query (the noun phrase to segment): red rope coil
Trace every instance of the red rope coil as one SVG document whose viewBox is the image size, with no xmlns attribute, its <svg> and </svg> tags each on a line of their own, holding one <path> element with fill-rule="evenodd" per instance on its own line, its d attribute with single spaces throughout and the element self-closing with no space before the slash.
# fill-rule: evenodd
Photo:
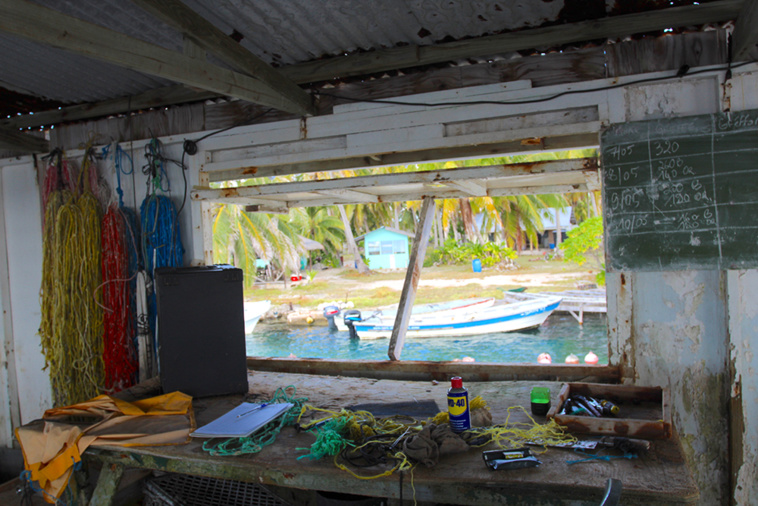
<svg viewBox="0 0 758 506">
<path fill-rule="evenodd" d="M 136 310 L 131 305 L 128 250 L 126 220 L 121 210 L 113 203 L 104 215 L 101 228 L 104 322 L 103 345 L 103 358 L 105 366 L 106 386 L 107 391 L 116 392 L 129 387 L 135 383 L 138 365 L 136 352 L 134 345 L 131 313 Z"/>
</svg>

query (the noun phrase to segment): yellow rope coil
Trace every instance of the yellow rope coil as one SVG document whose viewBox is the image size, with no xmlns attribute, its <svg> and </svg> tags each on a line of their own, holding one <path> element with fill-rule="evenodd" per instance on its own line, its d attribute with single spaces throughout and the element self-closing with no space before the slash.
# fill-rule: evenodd
<svg viewBox="0 0 758 506">
<path fill-rule="evenodd" d="M 102 356 L 103 315 L 98 287 L 101 283 L 101 242 L 100 233 L 101 211 L 99 203 L 89 191 L 76 198 L 69 191 L 59 191 L 50 196 L 47 207 L 43 249 L 42 316 L 40 334 L 53 389 L 55 405 L 69 405 L 96 396 L 102 390 L 104 383 L 104 368 Z"/>
</svg>

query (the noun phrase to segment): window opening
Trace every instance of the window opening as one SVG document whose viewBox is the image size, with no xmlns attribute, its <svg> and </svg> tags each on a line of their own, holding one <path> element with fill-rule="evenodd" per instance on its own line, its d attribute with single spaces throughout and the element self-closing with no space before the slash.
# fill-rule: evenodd
<svg viewBox="0 0 758 506">
<path fill-rule="evenodd" d="M 546 321 L 535 328 L 461 336 L 456 334 L 406 339 L 401 360 L 455 360 L 502 363 L 545 363 L 545 354 L 554 363 L 608 363 L 608 338 L 605 308 L 602 221 L 599 192 L 569 194 L 521 195 L 496 199 L 477 198 L 438 200 L 415 304 L 426 312 L 429 306 L 446 304 L 451 315 L 461 301 L 495 299 L 498 305 L 507 299 L 515 304 L 542 296 L 558 296 L 571 303 L 551 312 Z M 246 298 L 250 301 L 270 300 L 270 310 L 247 338 L 249 356 L 386 360 L 389 338 L 351 339 L 345 329 L 330 333 L 323 317 L 325 306 L 340 310 L 339 319 L 352 309 L 365 319 L 381 308 L 388 315 L 399 300 L 409 255 L 420 202 L 385 203 L 345 206 L 362 261 L 366 263 L 370 274 L 360 275 L 351 250 L 345 244 L 344 224 L 334 206 L 291 209 L 289 215 L 246 212 L 241 205 L 219 204 L 214 211 L 214 262 L 234 262 L 245 270 Z M 456 161 L 444 164 L 445 168 L 504 163 L 503 158 Z M 571 152 L 539 154 L 541 159 L 597 156 L 594 149 Z M 388 169 L 400 171 L 421 171 L 433 163 Z M 318 244 L 311 249 L 302 246 L 299 236 Z M 245 268 L 246 255 L 258 269 L 250 272 Z M 386 234 L 372 239 L 369 234 L 381 229 Z M 260 184 L 264 181 L 248 180 L 238 185 Z M 524 161 L 518 157 L 509 157 L 510 163 Z M 392 257 L 392 264 L 382 263 L 384 257 Z M 267 262 L 265 271 L 260 268 L 262 258 Z M 407 236 L 391 236 L 399 230 Z M 350 177 L 343 170 L 339 177 Z"/>
</svg>

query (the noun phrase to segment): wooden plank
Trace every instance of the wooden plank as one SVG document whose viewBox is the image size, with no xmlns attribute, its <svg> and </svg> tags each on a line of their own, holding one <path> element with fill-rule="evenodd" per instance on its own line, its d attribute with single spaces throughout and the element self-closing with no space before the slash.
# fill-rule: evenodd
<svg viewBox="0 0 758 506">
<path fill-rule="evenodd" d="M 5 149 L 19 153 L 42 153 L 50 151 L 49 143 L 46 139 L 27 134 L 10 128 L 0 128 L 0 149 Z"/>
<path fill-rule="evenodd" d="M 569 381 L 616 382 L 620 376 L 618 366 L 592 366 L 584 364 L 508 364 L 451 362 L 372 360 L 350 360 L 291 358 L 247 357 L 248 369 L 259 371 L 266 371 L 274 373 L 288 373 L 416 381 L 446 380 L 453 375 L 463 376 L 469 381 L 503 381 L 507 380 L 534 381 Z"/>
<path fill-rule="evenodd" d="M 8 0 L 0 4 L 0 31 L 118 65 L 123 67 L 157 76 L 224 95 L 232 96 L 248 101 L 302 115 L 308 114 L 309 110 L 285 98 L 276 90 L 256 79 L 206 62 L 202 62 L 184 55 L 61 13 L 24 0 Z"/>
<path fill-rule="evenodd" d="M 518 153 L 543 151 L 546 140 L 555 137 L 579 136 L 578 134 L 593 134 L 591 143 L 580 146 L 575 145 L 571 148 L 598 146 L 598 133 L 603 126 L 600 121 L 590 121 L 580 123 L 536 126 L 529 128 L 520 128 L 516 125 L 508 130 L 477 132 L 459 135 L 445 135 L 405 142 L 390 142 L 355 148 L 338 147 L 328 147 L 328 141 L 302 141 L 289 146 L 277 145 L 241 150 L 242 158 L 235 158 L 236 153 L 224 153 L 226 160 L 207 163 L 206 168 L 212 174 L 218 170 L 232 170 L 228 174 L 232 174 L 245 172 L 241 167 L 255 166 L 259 178 L 270 171 L 270 166 L 276 166 L 280 171 L 282 166 L 298 164 L 302 168 L 301 162 L 313 163 L 331 159 L 338 162 L 342 159 L 359 157 L 364 163 L 348 168 L 361 168 L 373 166 L 391 166 L 390 159 L 399 158 L 398 153 L 405 153 L 411 164 L 423 161 L 414 156 L 420 152 L 446 150 L 455 152 L 455 147 L 465 151 L 467 147 L 476 146 L 480 149 L 474 154 L 479 157 L 484 157 L 488 153 L 499 153 L 490 149 L 491 144 L 502 145 L 508 143 L 502 139 L 514 140 L 518 146 Z M 334 138 L 335 145 L 345 138 Z M 242 179 L 247 178 L 238 176 L 233 179 Z M 443 158 L 438 161 L 450 161 Z M 306 169 L 305 172 L 314 172 Z M 325 170 L 337 170 L 332 168 Z"/>
<path fill-rule="evenodd" d="M 527 105 L 465 104 L 428 108 L 388 106 L 388 110 L 381 113 L 371 110 L 314 118 L 307 123 L 307 139 L 285 143 L 274 142 L 261 145 L 250 145 L 250 135 L 259 129 L 241 129 L 239 134 L 211 139 L 208 149 L 212 152 L 212 161 L 205 166 L 209 172 L 251 166 L 260 167 L 306 162 L 311 163 L 330 159 L 337 160 L 343 158 L 381 156 L 380 165 L 390 165 L 386 157 L 402 152 L 416 152 L 445 147 L 482 146 L 516 140 L 520 142 L 520 151 L 539 151 L 543 140 L 550 137 L 594 133 L 593 147 L 598 144 L 597 133 L 602 127 L 597 105 L 605 99 L 605 93 L 601 91 L 562 97 L 544 103 L 539 111 Z M 444 125 L 444 134 L 435 134 L 435 129 L 424 129 L 428 135 L 408 140 L 393 138 L 392 130 L 414 124 L 419 125 Z M 532 91 L 490 96 L 490 100 L 501 100 L 504 96 L 516 101 L 548 95 L 555 90 L 545 90 L 538 93 Z M 371 131 L 376 138 L 373 144 L 352 147 L 351 137 L 364 135 Z M 378 164 L 364 162 L 363 166 Z"/>
<path fill-rule="evenodd" d="M 582 383 L 569 383 L 567 389 L 563 389 L 555 404 L 551 408 L 546 418 L 555 420 L 559 425 L 568 427 L 572 433 L 617 436 L 650 439 L 667 439 L 672 437 L 671 413 L 668 404 L 668 391 L 659 387 Z M 560 410 L 567 398 L 574 395 L 581 395 L 608 400 L 619 405 L 622 411 L 615 417 L 597 417 L 561 414 Z"/>
<path fill-rule="evenodd" d="M 692 68 L 706 66 L 722 64 L 727 62 L 727 32 L 723 29 L 693 33 L 683 33 L 675 36 L 657 37 L 652 37 L 612 44 L 605 46 L 607 61 L 607 71 L 609 77 L 625 76 L 654 72 L 677 70 L 686 65 Z"/>
<path fill-rule="evenodd" d="M 742 0 L 723 0 L 699 5 L 675 7 L 648 12 L 616 16 L 581 22 L 526 30 L 428 46 L 409 46 L 379 50 L 315 61 L 282 70 L 284 74 L 296 82 L 302 79 L 308 79 L 312 82 L 431 64 L 478 56 L 486 56 L 536 48 L 547 48 L 596 39 L 612 38 L 682 26 L 698 25 L 736 19 L 742 6 Z"/>
<path fill-rule="evenodd" d="M 20 394 L 15 341 L 16 337 L 13 332 L 13 314 L 12 310 L 10 268 L 8 253 L 8 237 L 6 225 L 6 207 L 8 207 L 8 215 L 12 216 L 17 207 L 12 206 L 5 197 L 4 190 L 4 177 L 5 167 L 0 166 L 0 198 L 0 227 L 0 309 L 3 315 L 0 320 L 1 332 L 0 344 L 3 348 L 0 352 L 0 375 L 3 385 L 0 389 L 0 401 L 4 402 L 1 413 L 0 436 L 0 441 L 12 441 L 14 437 L 14 430 L 21 426 Z M 26 163 L 33 167 L 32 160 L 27 158 Z"/>
<path fill-rule="evenodd" d="M 213 208 L 211 204 L 204 202 L 200 204 L 200 225 L 202 234 L 203 254 L 203 260 L 206 265 L 213 265 Z M 200 184 L 208 184 L 208 180 L 207 173 L 202 170 L 198 172 L 198 180 Z"/>
<path fill-rule="evenodd" d="M 48 111 L 36 112 L 32 115 L 19 116 L 5 120 L 0 120 L 0 125 L 20 128 L 44 126 L 58 124 L 64 122 L 76 121 L 124 113 L 129 113 L 152 108 L 177 104 L 182 104 L 205 100 L 218 96 L 217 93 L 193 90 L 181 85 L 154 89 L 137 95 L 99 102 L 76 105 Z"/>
<path fill-rule="evenodd" d="M 634 459 L 616 459 L 611 462 L 597 461 L 572 466 L 568 461 L 582 457 L 560 449 L 550 449 L 537 455 L 542 464 L 538 469 L 492 472 L 482 463 L 481 450 L 496 447 L 476 448 L 455 455 L 442 455 L 435 467 L 413 466 L 413 480 L 406 474 L 381 475 L 395 464 L 389 462 L 365 468 L 347 466 L 360 476 L 376 478 L 361 480 L 336 467 L 332 459 L 302 459 L 315 439 L 313 433 L 285 427 L 273 443 L 253 456 L 214 456 L 202 450 L 204 440 L 195 438 L 186 445 L 142 447 L 90 447 L 84 455 L 85 459 L 134 467 L 235 480 L 266 485 L 277 485 L 307 490 L 323 490 L 387 498 L 396 501 L 414 499 L 420 504 L 490 505 L 547 503 L 556 505 L 600 504 L 608 477 L 616 477 L 624 482 L 624 503 L 654 505 L 697 504 L 697 487 L 687 466 L 681 443 L 676 439 L 655 441 L 649 453 Z M 251 371 L 249 395 L 257 399 L 270 399 L 278 388 L 293 385 L 290 390 L 313 406 L 338 413 L 343 408 L 365 403 L 382 404 L 433 400 L 444 411 L 448 382 L 371 380 L 330 376 L 326 377 Z M 548 387 L 554 400 L 561 385 L 555 382 L 497 381 L 470 383 L 465 373 L 461 373 L 472 397 L 481 396 L 489 406 L 493 425 L 524 424 L 529 427 L 544 420 L 530 420 L 526 412 L 510 407 L 523 405 L 528 413 L 529 391 L 534 386 Z M 193 400 L 198 426 L 209 422 L 239 404 L 240 395 Z M 411 420 L 400 420 L 411 425 L 419 425 Z"/>
<path fill-rule="evenodd" d="M 239 71 L 254 77 L 280 93 L 286 101 L 300 106 L 302 110 L 314 115 L 315 111 L 311 97 L 296 84 L 243 47 L 226 34 L 178 0 L 133 0 L 137 5 L 193 41 L 199 46 L 216 56 Z"/>
<path fill-rule="evenodd" d="M 427 171 L 406 172 L 312 181 L 267 184 L 226 188 L 211 188 L 199 187 L 193 188 L 191 194 L 193 199 L 219 201 L 231 198 L 246 198 L 286 196 L 297 192 L 325 192 L 347 190 L 359 191 L 363 188 L 373 188 L 389 185 L 395 186 L 423 183 L 427 184 L 474 181 L 478 186 L 487 179 L 502 178 L 529 175 L 582 171 L 597 171 L 597 160 L 592 158 L 559 160 L 514 164 L 508 164 Z M 582 172 L 581 179 L 586 179 Z M 451 191 L 449 188 L 440 191 Z M 346 198 L 348 194 L 340 194 Z"/>
<path fill-rule="evenodd" d="M 324 190 L 316 192 L 315 193 L 340 200 L 349 201 L 352 203 L 364 202 L 362 203 L 375 203 L 379 202 L 379 198 L 375 195 L 360 191 L 341 189 L 335 189 L 333 190 Z"/>
<path fill-rule="evenodd" d="M 446 184 L 452 187 L 457 189 L 471 196 L 476 197 L 487 196 L 487 186 L 483 182 L 474 180 L 474 181 L 469 180 L 465 181 L 457 180 L 459 181 L 452 181 Z"/>
<path fill-rule="evenodd" d="M 390 340 L 388 354 L 390 360 L 399 361 L 404 344 L 406 331 L 408 327 L 414 302 L 422 267 L 434 217 L 434 199 L 430 197 L 425 197 L 419 215 L 419 221 L 409 259 L 409 264 L 404 283 Z"/>
<path fill-rule="evenodd" d="M 418 150 L 413 152 L 391 153 L 382 155 L 381 160 L 374 160 L 366 156 L 355 156 L 332 160 L 319 160 L 261 167 L 257 166 L 240 166 L 239 168 L 209 171 L 210 182 L 216 182 L 257 177 L 268 177 L 313 172 L 321 172 L 357 168 L 378 167 L 440 161 L 477 156 L 481 157 L 505 155 L 509 153 L 518 153 L 526 150 L 522 138 L 483 145 L 467 145 Z M 537 149 L 532 144 L 530 150 L 539 151 L 547 151 L 592 146 L 598 146 L 598 136 L 596 132 L 589 132 L 545 137 L 540 139 Z"/>
<path fill-rule="evenodd" d="M 245 212 L 260 212 L 270 214 L 289 214 L 289 208 L 284 205 L 280 205 L 279 207 L 269 204 L 254 204 L 252 205 L 245 205 Z"/>
<path fill-rule="evenodd" d="M 125 469 L 124 465 L 117 463 L 110 463 L 102 466 L 95 489 L 89 504 L 93 506 L 97 505 L 110 506 L 113 502 L 115 494 L 118 489 Z"/>
<path fill-rule="evenodd" d="M 141 155 L 145 143 L 144 139 L 167 136 L 171 134 L 185 136 L 203 130 L 203 103 L 195 103 L 182 107 L 144 111 L 137 114 L 124 115 L 116 118 L 103 118 L 89 122 L 79 122 L 68 125 L 64 128 L 57 127 L 49 131 L 51 146 L 60 147 L 68 151 L 75 150 L 90 140 L 93 132 L 97 132 L 99 142 L 107 142 L 111 140 L 118 140 L 124 143 L 126 139 L 137 139 L 139 145 L 137 149 Z"/>
<path fill-rule="evenodd" d="M 745 0 L 736 21 L 733 33 L 733 39 L 732 56 L 734 61 L 739 61 L 749 59 L 750 53 L 758 43 L 758 0 Z"/>
</svg>

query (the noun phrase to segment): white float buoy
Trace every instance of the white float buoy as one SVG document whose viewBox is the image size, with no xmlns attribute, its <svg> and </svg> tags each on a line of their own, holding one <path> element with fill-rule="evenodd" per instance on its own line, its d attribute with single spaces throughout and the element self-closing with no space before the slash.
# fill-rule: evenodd
<svg viewBox="0 0 758 506">
<path fill-rule="evenodd" d="M 598 356 L 591 351 L 584 358 L 585 363 L 592 365 L 596 365 L 597 364 L 599 360 Z"/>
<path fill-rule="evenodd" d="M 552 363 L 552 359 L 550 355 L 547 353 L 542 353 L 537 357 L 537 362 L 541 364 L 548 364 Z"/>
<path fill-rule="evenodd" d="M 565 363 L 570 364 L 579 364 L 580 362 L 578 357 L 574 354 L 570 354 L 565 358 Z"/>
</svg>

